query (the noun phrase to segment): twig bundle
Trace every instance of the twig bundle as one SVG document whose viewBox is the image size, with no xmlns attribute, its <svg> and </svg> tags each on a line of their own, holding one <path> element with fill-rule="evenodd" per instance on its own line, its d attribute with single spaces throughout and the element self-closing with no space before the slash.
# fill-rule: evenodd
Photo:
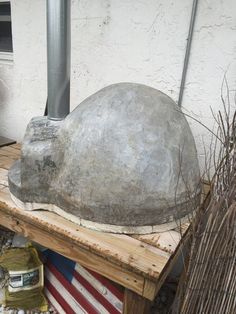
<svg viewBox="0 0 236 314">
<path fill-rule="evenodd" d="M 203 209 L 199 212 L 193 225 L 193 238 L 191 246 L 190 255 L 185 286 L 182 291 L 183 298 L 180 313 L 183 314 L 214 313 L 221 314 L 236 313 L 236 111 L 230 124 L 230 107 L 223 98 L 224 113 L 219 112 L 217 116 L 214 116 L 218 126 L 217 138 L 221 138 L 218 161 L 215 157 L 215 166 L 216 170 L 211 191 L 211 199 L 207 208 Z"/>
</svg>

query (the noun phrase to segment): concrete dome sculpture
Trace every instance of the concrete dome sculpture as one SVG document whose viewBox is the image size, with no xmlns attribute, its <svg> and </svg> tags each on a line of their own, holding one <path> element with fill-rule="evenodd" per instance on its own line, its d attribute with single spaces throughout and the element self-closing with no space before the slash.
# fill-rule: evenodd
<svg viewBox="0 0 236 314">
<path fill-rule="evenodd" d="M 99 91 L 85 100 L 62 121 L 52 121 L 45 117 L 33 118 L 29 124 L 23 142 L 21 160 L 16 162 L 9 172 L 9 180 L 10 190 L 14 199 L 19 205 L 29 209 L 43 208 L 55 211 L 64 216 L 85 226 L 99 230 L 130 233 L 146 233 L 173 228 L 175 221 L 192 213 L 193 209 L 192 203 L 199 201 L 199 168 L 194 139 L 185 117 L 172 99 L 160 91 L 143 85 L 130 83 L 119 83 L 107 87 Z"/>
</svg>

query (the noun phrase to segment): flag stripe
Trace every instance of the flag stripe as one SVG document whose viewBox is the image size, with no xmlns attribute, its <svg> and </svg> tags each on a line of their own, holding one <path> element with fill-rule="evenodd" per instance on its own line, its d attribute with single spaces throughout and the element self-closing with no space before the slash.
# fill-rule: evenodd
<svg viewBox="0 0 236 314">
<path fill-rule="evenodd" d="M 61 305 L 63 307 L 64 301 L 67 303 L 72 310 L 72 313 L 81 314 L 85 314 L 87 313 L 82 307 L 69 292 L 55 276 L 47 267 L 45 272 L 49 281 L 50 281 L 51 287 L 48 288 L 52 288 L 52 292 L 55 294 L 55 289 L 58 294 L 59 298 L 58 300 L 56 295 L 55 295 L 54 295 L 57 300 Z M 63 308 L 64 309 L 67 313 L 67 308 Z"/>
<path fill-rule="evenodd" d="M 74 310 L 73 310 L 67 302 L 63 299 L 61 295 L 49 281 L 50 280 L 46 279 L 45 282 L 47 288 L 50 293 L 57 301 L 63 309 L 68 314 L 75 314 Z"/>
<path fill-rule="evenodd" d="M 111 281 L 109 281 L 105 278 L 99 274 L 91 270 L 87 270 L 89 269 L 86 270 L 90 273 L 98 280 L 108 289 L 122 302 L 123 302 L 123 293 L 120 291 L 109 282 Z"/>
<path fill-rule="evenodd" d="M 71 283 L 85 298 L 89 303 L 93 305 L 93 306 L 96 310 L 96 311 L 100 313 L 109 314 L 109 313 L 103 305 L 99 302 L 101 300 L 96 300 L 89 290 L 79 281 L 75 278 L 75 272 L 72 280 Z"/>
<path fill-rule="evenodd" d="M 110 303 L 104 297 L 84 278 L 77 272 L 75 272 L 74 275 L 77 280 L 88 290 L 89 290 L 94 297 L 103 305 L 110 314 L 120 314 L 120 312 Z"/>
<path fill-rule="evenodd" d="M 75 266 L 75 270 L 88 281 L 89 281 L 98 292 L 103 295 L 106 295 L 107 291 L 107 288 L 99 281 L 90 273 L 84 267 L 77 263 Z"/>
<path fill-rule="evenodd" d="M 98 312 L 96 310 L 86 299 L 79 291 L 77 291 L 75 287 L 65 279 L 61 273 L 49 262 L 48 261 L 47 266 L 52 273 L 53 271 L 53 273 L 59 281 L 65 288 L 82 307 L 87 313 L 92 314 L 97 314 Z"/>
<path fill-rule="evenodd" d="M 44 292 L 49 302 L 57 312 L 57 313 L 62 314 L 67 314 L 63 309 L 61 305 L 60 305 L 54 297 L 46 287 L 44 287 Z"/>
<path fill-rule="evenodd" d="M 46 249 L 45 257 L 48 259 L 45 266 L 45 278 L 48 279 L 45 283 L 45 287 L 47 288 L 48 298 L 51 298 L 51 303 L 53 303 L 57 306 L 59 314 L 84 313 L 91 314 L 121 314 L 123 309 L 123 291 L 109 280 L 93 271 L 88 270 L 79 264 L 55 252 Z M 68 305 L 70 308 L 70 312 L 68 312 Z M 61 304 L 64 298 L 64 305 Z M 64 313 L 62 311 L 63 308 Z"/>
<path fill-rule="evenodd" d="M 77 263 L 75 266 L 75 270 L 91 284 L 104 298 L 108 300 L 108 302 L 112 304 L 121 314 L 122 312 L 123 306 L 123 302 L 121 301 L 107 288 L 98 280 L 89 272 L 83 267 L 79 264 Z"/>
</svg>

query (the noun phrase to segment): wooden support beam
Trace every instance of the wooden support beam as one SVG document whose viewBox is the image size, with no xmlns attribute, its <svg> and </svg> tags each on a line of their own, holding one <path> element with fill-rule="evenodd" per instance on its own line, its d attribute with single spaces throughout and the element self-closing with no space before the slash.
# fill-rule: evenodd
<svg viewBox="0 0 236 314">
<path fill-rule="evenodd" d="M 150 312 L 151 305 L 151 301 L 148 300 L 129 290 L 130 289 L 125 289 L 124 303 L 123 308 L 123 314 L 149 314 Z"/>
<path fill-rule="evenodd" d="M 64 256 L 69 258 L 94 271 L 120 284 L 125 287 L 128 287 L 132 290 L 141 295 L 143 294 L 144 281 L 143 277 L 125 269 L 122 266 L 116 265 L 97 255 L 63 239 L 51 235 L 51 233 L 41 229 L 31 224 L 16 218 L 10 216 L 0 211 L 0 220 L 2 225 L 15 232 L 23 235 L 34 241 L 59 253 Z"/>
</svg>

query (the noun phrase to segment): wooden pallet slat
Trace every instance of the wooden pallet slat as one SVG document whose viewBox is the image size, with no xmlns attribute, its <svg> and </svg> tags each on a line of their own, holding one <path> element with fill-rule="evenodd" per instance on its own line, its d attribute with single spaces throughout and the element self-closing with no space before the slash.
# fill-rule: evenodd
<svg viewBox="0 0 236 314">
<path fill-rule="evenodd" d="M 10 193 L 7 187 L 0 191 L 0 202 L 2 209 L 4 206 L 6 214 L 11 214 L 20 220 L 32 223 L 42 229 L 49 232 L 54 235 L 88 249 L 93 252 L 99 255 L 104 256 L 104 255 L 115 263 L 123 265 L 135 272 L 154 280 L 158 278 L 161 271 L 162 271 L 170 257 L 170 254 L 157 248 L 150 246 L 149 244 L 143 243 L 129 236 L 105 233 L 92 230 L 79 226 L 69 221 L 68 221 L 54 213 L 45 211 L 24 211 L 16 207 L 10 197 Z"/>
</svg>

